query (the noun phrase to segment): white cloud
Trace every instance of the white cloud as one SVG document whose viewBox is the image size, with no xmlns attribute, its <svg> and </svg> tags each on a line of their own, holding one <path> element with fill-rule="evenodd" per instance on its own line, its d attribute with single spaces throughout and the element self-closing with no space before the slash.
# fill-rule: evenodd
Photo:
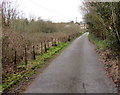
<svg viewBox="0 0 120 95">
<path fill-rule="evenodd" d="M 79 0 L 21 0 L 20 2 L 19 0 L 19 5 L 20 9 L 24 12 L 25 16 L 28 17 L 32 15 L 33 16 L 37 17 L 41 17 L 43 19 L 48 19 L 54 22 L 67 22 L 73 20 L 74 22 L 77 16 L 77 20 L 80 21 L 82 20 L 82 14 L 81 16 L 79 8 L 81 4 L 81 1 Z"/>
</svg>

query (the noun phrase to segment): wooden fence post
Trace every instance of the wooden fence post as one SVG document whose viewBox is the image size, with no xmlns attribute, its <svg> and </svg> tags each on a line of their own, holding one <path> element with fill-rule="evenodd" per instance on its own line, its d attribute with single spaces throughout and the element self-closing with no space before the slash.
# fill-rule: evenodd
<svg viewBox="0 0 120 95">
<path fill-rule="evenodd" d="M 60 38 L 58 38 L 58 45 L 60 42 Z"/>
<path fill-rule="evenodd" d="M 49 40 L 47 40 L 46 47 L 49 48 Z"/>
<path fill-rule="evenodd" d="M 72 36 L 72 39 L 74 39 L 74 33 Z"/>
<path fill-rule="evenodd" d="M 54 46 L 53 37 L 51 40 L 52 44 L 52 46 Z"/>
<path fill-rule="evenodd" d="M 14 73 L 16 73 L 17 69 L 17 53 L 15 49 L 14 56 Z"/>
<path fill-rule="evenodd" d="M 61 37 L 61 42 L 63 42 L 63 37 Z"/>
<path fill-rule="evenodd" d="M 52 42 L 52 46 L 55 46 L 55 39 L 53 38 Z"/>
<path fill-rule="evenodd" d="M 55 46 L 57 46 L 57 41 L 55 37 L 54 47 Z"/>
<path fill-rule="evenodd" d="M 28 62 L 27 61 L 27 49 L 25 45 L 25 63 L 26 67 Z"/>
<path fill-rule="evenodd" d="M 44 40 L 44 49 L 46 53 L 47 51 L 46 42 Z"/>
<path fill-rule="evenodd" d="M 41 43 L 41 54 L 42 52 L 43 48 L 42 45 L 42 41 Z"/>
<path fill-rule="evenodd" d="M 36 58 L 35 51 L 35 46 L 33 44 L 33 60 L 37 59 Z"/>
<path fill-rule="evenodd" d="M 67 36 L 65 36 L 65 44 L 67 41 Z"/>
<path fill-rule="evenodd" d="M 68 41 L 72 40 L 70 38 L 70 36 L 69 34 Z"/>
</svg>

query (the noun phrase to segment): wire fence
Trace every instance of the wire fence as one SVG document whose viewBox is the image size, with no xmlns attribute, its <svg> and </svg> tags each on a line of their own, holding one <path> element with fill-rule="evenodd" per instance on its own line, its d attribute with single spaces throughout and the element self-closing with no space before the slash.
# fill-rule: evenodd
<svg viewBox="0 0 120 95">
<path fill-rule="evenodd" d="M 48 49 L 52 47 L 52 46 L 56 46 L 60 43 L 62 42 L 66 42 L 70 41 L 76 37 L 80 35 L 80 33 L 75 33 L 77 34 L 72 34 L 67 36 L 56 38 L 55 37 L 53 38 L 47 39 L 43 41 L 39 42 L 39 44 L 32 44 L 30 45 L 26 44 L 23 46 L 21 51 L 18 49 L 14 48 L 12 52 L 11 50 L 11 55 L 12 55 L 11 57 L 7 56 L 8 59 L 6 61 L 3 57 L 2 61 L 3 67 L 4 68 L 3 71 L 3 79 L 5 79 L 6 75 L 10 73 L 13 74 L 17 72 L 20 72 L 20 67 L 18 70 L 17 66 L 22 62 L 24 62 L 27 68 L 28 62 L 28 61 L 33 60 L 35 60 L 37 56 L 44 53 L 48 51 Z"/>
</svg>

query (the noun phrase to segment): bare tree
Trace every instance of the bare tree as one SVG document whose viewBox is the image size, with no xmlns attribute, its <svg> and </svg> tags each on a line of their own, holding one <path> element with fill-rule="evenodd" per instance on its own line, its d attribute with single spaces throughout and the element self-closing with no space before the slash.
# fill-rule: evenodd
<svg viewBox="0 0 120 95">
<path fill-rule="evenodd" d="M 13 19 L 15 19 L 17 16 L 18 15 L 18 12 L 17 12 L 17 6 L 15 6 L 13 4 L 11 0 L 4 0 L 2 2 L 1 10 L 2 10 L 2 24 L 4 28 L 4 26 L 8 26 L 9 27 Z M 14 6 L 14 7 L 13 6 Z"/>
</svg>

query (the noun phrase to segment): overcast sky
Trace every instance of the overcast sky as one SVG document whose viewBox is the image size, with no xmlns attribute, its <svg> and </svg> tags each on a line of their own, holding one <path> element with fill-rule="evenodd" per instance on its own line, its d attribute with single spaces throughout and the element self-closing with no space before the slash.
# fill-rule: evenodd
<svg viewBox="0 0 120 95">
<path fill-rule="evenodd" d="M 29 18 L 30 17 L 34 17 L 36 18 L 41 17 L 41 19 L 48 20 L 55 22 L 64 22 L 73 21 L 71 20 L 76 21 L 76 17 L 78 22 L 82 21 L 82 15 L 80 11 L 80 6 L 82 3 L 82 1 L 80 0 L 18 0 L 19 8 L 24 14 L 24 16 Z"/>
</svg>

